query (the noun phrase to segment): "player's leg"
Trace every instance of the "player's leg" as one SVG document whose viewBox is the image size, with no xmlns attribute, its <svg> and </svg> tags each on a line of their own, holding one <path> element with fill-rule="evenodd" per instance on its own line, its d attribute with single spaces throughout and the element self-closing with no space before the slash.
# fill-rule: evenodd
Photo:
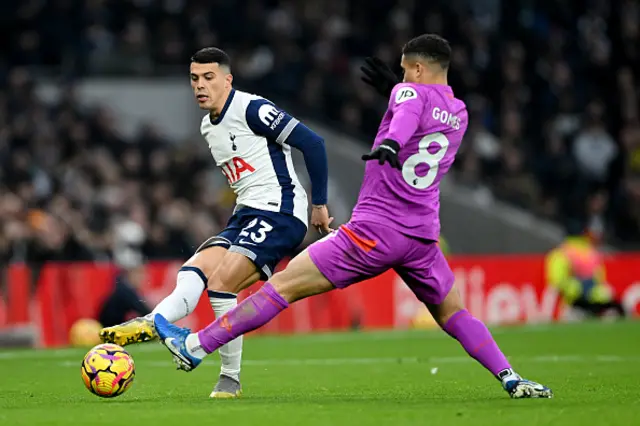
<svg viewBox="0 0 640 426">
<path fill-rule="evenodd" d="M 626 315 L 625 310 L 621 303 L 612 299 L 608 301 L 590 301 L 585 298 L 579 298 L 572 303 L 571 306 L 580 310 L 593 317 L 599 317 L 611 310 L 615 311 L 619 318 L 624 318 Z"/>
<path fill-rule="evenodd" d="M 243 301 L 239 306 L 220 319 L 217 324 L 212 324 L 198 333 L 200 343 L 207 354 L 215 351 L 229 340 L 260 327 L 268 322 L 295 301 L 332 290 L 333 286 L 321 273 L 311 259 L 307 250 L 293 259 L 286 269 L 276 274 L 262 286 L 260 290 Z"/>
<path fill-rule="evenodd" d="M 524 379 L 515 372 L 497 344 L 489 330 L 484 324 L 465 309 L 457 288 L 453 286 L 443 301 L 439 303 L 427 305 L 434 318 L 442 328 L 446 332 L 460 343 L 468 354 L 486 368 L 501 382 L 503 387 L 512 398 L 549 398 L 553 396 L 552 390 L 538 383 Z"/>
<path fill-rule="evenodd" d="M 224 257 L 215 273 L 211 276 L 208 282 L 208 296 L 216 318 L 220 318 L 237 306 L 237 294 L 257 281 L 260 277 L 257 267 L 249 258 L 242 254 L 229 251 Z M 243 344 L 242 335 L 240 337 L 229 342 L 219 349 L 221 364 L 219 379 L 209 397 L 221 399 L 234 398 L 241 395 L 240 375 Z"/>
<path fill-rule="evenodd" d="M 189 315 L 195 308 L 201 296 L 203 291 L 207 289 L 207 283 L 218 269 L 223 259 L 227 253 L 228 245 L 222 237 L 213 237 L 205 242 L 187 262 L 178 271 L 175 290 L 157 305 L 152 312 L 151 316 L 159 313 L 171 322 L 175 322 Z M 216 242 L 220 243 L 216 245 L 208 245 Z"/>
<path fill-rule="evenodd" d="M 624 318 L 628 315 L 627 314 L 624 307 L 619 301 L 615 300 L 611 300 L 609 301 L 601 304 L 602 310 L 603 308 L 603 313 L 605 313 L 610 310 L 611 310 L 615 311 L 619 318 Z"/>
<path fill-rule="evenodd" d="M 221 236 L 211 238 L 201 245 L 194 255 L 181 267 L 177 274 L 175 289 L 157 305 L 150 314 L 144 317 L 136 318 L 119 325 L 104 328 L 100 332 L 100 337 L 104 342 L 117 344 L 123 346 L 130 344 L 148 341 L 157 337 L 153 324 L 153 316 L 158 313 L 162 314 L 167 320 L 174 322 L 187 316 L 194 310 L 207 284 L 208 278 L 213 275 L 226 253 L 229 246 L 228 238 Z"/>
<path fill-rule="evenodd" d="M 237 214 L 243 218 L 240 230 L 229 248 L 229 252 L 222 261 L 216 273 L 211 276 L 208 283 L 208 293 L 218 319 L 237 306 L 237 294 L 261 278 L 265 280 L 270 278 L 275 267 L 283 257 L 289 254 L 302 242 L 307 229 L 303 222 L 290 215 L 263 211 L 244 207 Z M 221 368 L 220 379 L 211 394 L 212 398 L 232 398 L 240 395 L 240 374 L 243 340 L 241 336 L 218 349 L 221 360 Z"/>
<path fill-rule="evenodd" d="M 304 252 L 292 260 L 285 270 L 275 275 L 259 291 L 243 301 L 233 310 L 198 333 L 190 334 L 189 330 L 173 326 L 160 318 L 156 317 L 156 326 L 165 346 L 171 351 L 180 368 L 189 371 L 197 366 L 205 356 L 236 337 L 264 325 L 294 301 L 337 288 L 341 288 L 379 274 L 387 270 L 389 264 L 396 261 L 396 253 L 393 249 L 393 237 L 387 235 L 386 229 L 377 229 L 375 225 L 366 225 L 350 223 L 324 239 L 315 243 Z M 388 236 L 382 241 L 384 235 Z"/>
<path fill-rule="evenodd" d="M 165 345 L 173 354 L 180 368 L 189 371 L 198 366 L 203 358 L 246 333 L 256 329 L 267 323 L 295 301 L 332 290 L 334 287 L 318 269 L 309 256 L 307 250 L 293 259 L 286 269 L 276 274 L 262 286 L 260 290 L 242 301 L 238 306 L 196 334 L 187 329 L 182 329 L 171 324 L 161 317 L 155 317 L 155 325 Z"/>
<path fill-rule="evenodd" d="M 151 314 L 141 318 L 137 318 L 116 326 L 105 328 L 100 332 L 101 339 L 106 342 L 122 345 L 147 341 L 155 338 L 156 334 L 153 325 L 153 318 L 156 314 L 160 314 L 170 321 L 174 322 L 190 314 L 195 308 L 203 292 L 207 287 L 207 283 L 217 270 L 225 254 L 241 231 L 245 221 L 246 217 L 241 210 L 233 215 L 229 220 L 225 229 L 218 235 L 210 238 L 200 245 L 193 256 L 186 262 L 178 272 L 174 290 L 154 308 Z"/>
<path fill-rule="evenodd" d="M 454 276 L 446 260 L 437 245 L 420 242 L 414 242 L 416 249 L 403 267 L 397 269 L 403 279 L 415 294 L 429 309 L 436 322 L 452 337 L 458 341 L 469 355 L 475 359 L 501 381 L 505 389 L 513 398 L 532 397 L 552 397 L 551 390 L 539 384 L 525 380 L 515 373 L 486 326 L 466 310 L 457 289 L 454 285 Z"/>
</svg>

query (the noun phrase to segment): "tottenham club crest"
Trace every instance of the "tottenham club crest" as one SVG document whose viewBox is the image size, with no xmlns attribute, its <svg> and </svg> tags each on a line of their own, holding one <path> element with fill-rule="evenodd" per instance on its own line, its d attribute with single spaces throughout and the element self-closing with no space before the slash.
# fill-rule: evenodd
<svg viewBox="0 0 640 426">
<path fill-rule="evenodd" d="M 230 132 L 229 133 L 229 137 L 232 144 L 232 150 L 235 151 L 237 150 L 237 145 L 235 143 L 236 135 L 235 135 Z"/>
</svg>

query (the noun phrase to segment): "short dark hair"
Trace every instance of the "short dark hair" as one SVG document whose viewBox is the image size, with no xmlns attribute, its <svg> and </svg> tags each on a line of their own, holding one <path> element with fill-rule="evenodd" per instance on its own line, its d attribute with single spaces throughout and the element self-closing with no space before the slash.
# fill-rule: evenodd
<svg viewBox="0 0 640 426">
<path fill-rule="evenodd" d="M 436 34 L 424 34 L 411 40 L 404 45 L 402 52 L 404 56 L 414 55 L 422 57 L 429 61 L 438 63 L 444 70 L 448 69 L 451 57 L 451 48 L 449 42 L 442 37 Z"/>
<path fill-rule="evenodd" d="M 227 66 L 230 70 L 230 59 L 226 52 L 221 49 L 214 47 L 208 47 L 198 50 L 191 58 L 191 63 L 197 63 L 202 64 L 217 63 L 221 66 Z"/>
</svg>

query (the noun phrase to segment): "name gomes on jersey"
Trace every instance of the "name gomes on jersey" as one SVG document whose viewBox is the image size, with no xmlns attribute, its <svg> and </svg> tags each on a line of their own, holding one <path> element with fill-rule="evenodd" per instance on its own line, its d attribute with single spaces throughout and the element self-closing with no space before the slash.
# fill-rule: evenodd
<svg viewBox="0 0 640 426">
<path fill-rule="evenodd" d="M 436 120 L 443 124 L 445 124 L 455 129 L 455 130 L 459 130 L 460 126 L 461 120 L 458 116 L 454 115 L 448 111 L 435 106 L 432 111 L 432 117 Z"/>
<path fill-rule="evenodd" d="M 223 164 L 221 167 L 222 172 L 225 176 L 230 184 L 232 184 L 240 180 L 242 173 L 245 172 L 253 173 L 256 169 L 248 163 L 243 159 L 239 157 L 233 157 L 231 160 Z"/>
</svg>

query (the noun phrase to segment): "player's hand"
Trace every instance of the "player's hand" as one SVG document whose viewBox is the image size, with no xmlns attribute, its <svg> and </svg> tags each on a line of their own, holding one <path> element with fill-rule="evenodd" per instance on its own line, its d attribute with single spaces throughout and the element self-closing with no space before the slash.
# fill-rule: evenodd
<svg viewBox="0 0 640 426">
<path fill-rule="evenodd" d="M 365 65 L 361 66 L 361 70 L 364 75 L 361 78 L 365 83 L 375 88 L 375 90 L 388 99 L 394 86 L 400 82 L 400 80 L 397 76 L 383 61 L 376 57 L 369 57 L 365 59 Z"/>
<path fill-rule="evenodd" d="M 311 223 L 318 231 L 322 235 L 328 234 L 334 230 L 328 226 L 333 222 L 334 218 L 329 216 L 328 209 L 326 205 L 313 205 L 312 208 Z"/>
<path fill-rule="evenodd" d="M 362 156 L 363 161 L 377 160 L 379 164 L 382 165 L 387 162 L 394 168 L 401 170 L 402 168 L 398 157 L 398 153 L 400 149 L 400 145 L 396 142 L 390 139 L 386 139 L 376 148 L 369 153 Z"/>
</svg>

